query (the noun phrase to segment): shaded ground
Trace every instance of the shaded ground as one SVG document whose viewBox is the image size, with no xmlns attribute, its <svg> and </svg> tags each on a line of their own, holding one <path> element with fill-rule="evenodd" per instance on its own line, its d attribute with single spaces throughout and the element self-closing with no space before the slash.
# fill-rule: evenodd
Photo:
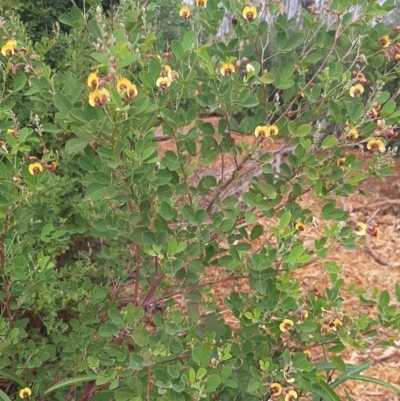
<svg viewBox="0 0 400 401">
<path fill-rule="evenodd" d="M 367 217 L 376 214 L 374 221 L 379 223 L 381 232 L 379 237 L 368 240 L 367 245 L 354 251 L 339 250 L 330 252 L 329 259 L 337 262 L 343 267 L 342 276 L 346 283 L 345 288 L 352 283 L 369 291 L 388 289 L 394 301 L 394 284 L 400 282 L 400 179 L 396 176 L 388 178 L 386 183 L 373 178 L 361 184 L 361 188 L 367 193 L 366 197 L 358 193 L 342 200 L 341 206 L 349 213 L 351 222 L 366 221 Z M 378 378 L 400 387 L 400 351 L 394 348 L 382 349 L 371 342 L 368 349 L 357 352 L 348 349 L 342 354 L 345 362 L 355 364 L 365 361 L 372 361 L 372 367 L 363 373 Z M 373 400 L 398 401 L 399 397 L 389 390 L 374 384 L 359 382 L 353 382 L 344 386 L 354 400 Z M 320 261 L 299 270 L 295 275 L 307 286 L 315 285 L 322 290 L 330 284 L 328 274 L 323 272 Z M 230 175 L 234 167 L 233 161 L 228 159 L 223 160 L 224 168 L 220 157 L 210 166 L 205 167 L 200 165 L 195 174 L 197 179 L 210 173 L 220 179 L 222 173 L 225 179 Z M 223 305 L 223 301 L 234 288 L 230 282 L 212 289 L 218 300 L 218 304 L 227 322 L 233 326 L 237 323 Z M 303 237 L 306 246 L 312 244 L 314 238 L 318 237 L 323 227 L 309 227 Z M 349 294 L 344 293 L 344 307 L 348 316 L 360 312 L 353 309 L 354 301 Z M 246 169 L 242 173 L 243 180 L 235 183 L 233 190 L 237 195 L 246 190 Z M 175 144 L 173 140 L 160 141 L 160 153 L 175 149 Z M 279 143 L 265 142 L 265 151 L 271 151 L 280 147 Z M 205 277 L 214 278 L 218 273 L 218 269 L 211 269 L 206 272 Z M 254 142 L 254 137 L 244 137 L 235 136 L 236 141 Z M 255 250 L 265 242 L 266 237 L 261 237 L 254 244 Z M 304 205 L 310 204 L 315 200 L 308 196 L 304 196 Z M 323 357 L 314 351 L 312 360 L 319 360 Z M 240 291 L 250 290 L 243 280 Z M 206 120 L 216 125 L 218 120 L 210 117 Z M 398 174 L 400 173 L 400 160 L 396 167 Z M 360 156 L 367 160 L 369 155 Z M 252 165 L 253 172 L 257 166 Z M 400 347 L 400 337 L 397 342 Z M 387 333 L 381 332 L 382 337 Z M 225 196 L 231 193 L 224 192 Z"/>
</svg>

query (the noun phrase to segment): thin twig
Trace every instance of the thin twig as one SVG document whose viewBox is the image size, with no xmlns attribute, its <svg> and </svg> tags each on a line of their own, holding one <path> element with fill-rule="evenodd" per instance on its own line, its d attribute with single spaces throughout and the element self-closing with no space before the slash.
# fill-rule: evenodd
<svg viewBox="0 0 400 401">
<path fill-rule="evenodd" d="M 135 245 L 136 267 L 136 275 L 134 291 L 134 306 L 136 307 L 138 304 L 139 283 L 140 277 L 140 246 L 135 244 Z"/>
</svg>

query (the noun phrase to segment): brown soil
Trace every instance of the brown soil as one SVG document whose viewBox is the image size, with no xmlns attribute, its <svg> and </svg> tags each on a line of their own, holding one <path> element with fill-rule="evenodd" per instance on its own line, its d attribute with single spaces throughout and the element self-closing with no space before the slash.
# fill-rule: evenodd
<svg viewBox="0 0 400 401">
<path fill-rule="evenodd" d="M 352 222 L 365 221 L 367 217 L 376 213 L 374 221 L 379 223 L 381 232 L 378 238 L 372 238 L 363 246 L 354 251 L 338 250 L 330 253 L 329 260 L 338 262 L 342 267 L 342 276 L 346 284 L 345 289 L 352 283 L 369 291 L 376 289 L 382 290 L 386 289 L 390 291 L 392 302 L 394 299 L 394 284 L 400 282 L 400 179 L 395 175 L 384 182 L 377 179 L 370 179 L 361 184 L 361 189 L 367 193 L 367 197 L 358 193 L 340 200 L 342 207 L 348 212 Z M 369 348 L 361 351 L 346 350 L 342 356 L 346 363 L 356 364 L 366 361 L 372 361 L 371 368 L 363 373 L 386 381 L 400 388 L 400 351 L 395 348 L 382 349 L 371 341 Z M 378 400 L 399 401 L 399 396 L 392 391 L 375 384 L 354 381 L 344 386 L 353 400 L 373 401 Z M 329 275 L 323 271 L 320 261 L 301 269 L 296 274 L 305 286 L 315 285 L 322 290 L 329 285 Z M 237 323 L 223 304 L 223 300 L 234 288 L 231 282 L 216 286 L 213 291 L 218 300 L 218 305 L 228 323 L 233 326 Z M 210 167 L 199 166 L 195 174 L 195 179 L 208 174 L 212 174 L 220 177 L 222 172 L 220 156 Z M 302 234 L 306 246 L 321 234 L 322 226 L 308 228 L 306 233 Z M 176 149 L 174 139 L 167 139 L 159 142 L 160 153 Z M 356 312 L 353 308 L 353 298 L 344 292 L 344 308 L 349 316 Z M 233 160 L 225 157 L 223 175 L 227 178 L 234 167 Z M 204 276 L 205 282 L 219 274 L 218 269 L 209 269 Z M 247 136 L 234 136 L 235 141 L 253 143 L 255 137 Z M 279 148 L 281 144 L 269 141 L 265 146 L 266 152 Z M 254 250 L 265 244 L 266 236 L 254 242 Z M 310 204 L 316 200 L 306 195 L 303 199 L 305 205 Z M 240 291 L 250 290 L 244 279 L 241 283 Z M 313 353 L 313 361 L 321 360 L 322 356 L 317 351 Z M 219 121 L 215 118 L 207 118 L 215 127 Z M 396 166 L 396 172 L 400 174 L 400 161 Z M 368 160 L 369 155 L 361 155 L 364 160 Z M 237 191 L 243 191 L 245 187 L 239 187 Z M 396 342 L 400 347 L 400 337 Z M 340 396 L 345 399 L 344 392 Z"/>
</svg>

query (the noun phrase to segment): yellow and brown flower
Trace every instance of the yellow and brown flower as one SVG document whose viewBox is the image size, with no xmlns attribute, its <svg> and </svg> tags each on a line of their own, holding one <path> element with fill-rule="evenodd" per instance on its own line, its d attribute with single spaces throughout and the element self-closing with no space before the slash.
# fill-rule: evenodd
<svg viewBox="0 0 400 401">
<path fill-rule="evenodd" d="M 367 80 L 364 74 L 360 72 L 353 71 L 352 73 L 355 78 L 355 80 L 357 80 L 363 83 L 366 83 L 367 81 Z"/>
<path fill-rule="evenodd" d="M 207 0 L 196 0 L 195 2 L 197 7 L 205 8 L 207 5 Z"/>
<path fill-rule="evenodd" d="M 132 99 L 136 97 L 138 95 L 138 91 L 136 86 L 135 84 L 131 84 L 128 88 L 127 91 L 126 96 L 128 99 Z"/>
<path fill-rule="evenodd" d="M 19 392 L 19 397 L 25 399 L 30 397 L 32 393 L 31 389 L 27 387 L 22 389 Z"/>
<path fill-rule="evenodd" d="M 99 82 L 98 71 L 95 72 L 90 74 L 87 81 L 87 84 L 91 90 L 95 91 L 96 90 L 97 90 L 99 86 Z"/>
<path fill-rule="evenodd" d="M 170 74 L 172 70 L 170 66 L 168 65 L 162 65 L 161 76 L 168 76 L 169 72 Z"/>
<path fill-rule="evenodd" d="M 173 70 L 168 73 L 168 76 L 172 82 L 174 82 L 178 80 L 179 78 L 179 73 L 177 71 Z"/>
<path fill-rule="evenodd" d="M 353 97 L 357 97 L 361 96 L 361 95 L 364 91 L 364 87 L 360 84 L 356 84 L 350 88 L 350 96 Z"/>
<path fill-rule="evenodd" d="M 254 20 L 257 16 L 257 10 L 255 6 L 245 6 L 243 9 L 242 14 L 243 18 L 250 22 Z"/>
<path fill-rule="evenodd" d="M 6 57 L 10 57 L 14 55 L 17 44 L 18 43 L 14 40 L 8 40 L 5 45 L 2 46 L 1 51 L 2 55 Z"/>
<path fill-rule="evenodd" d="M 385 144 L 382 140 L 378 139 L 372 139 L 368 141 L 367 145 L 367 149 L 373 151 L 371 152 L 377 153 L 379 152 L 384 153 L 386 148 L 385 149 Z"/>
<path fill-rule="evenodd" d="M 280 395 L 282 392 L 282 387 L 280 383 L 274 382 L 275 383 L 271 383 L 270 388 L 271 395 L 272 397 L 276 397 Z"/>
<path fill-rule="evenodd" d="M 164 76 L 160 76 L 157 80 L 156 82 L 156 86 L 164 91 L 164 92 L 168 90 L 168 88 L 171 84 L 171 81 L 169 77 L 168 76 L 162 77 Z"/>
<path fill-rule="evenodd" d="M 268 131 L 270 136 L 274 136 L 278 134 L 279 132 L 279 130 L 277 126 L 275 125 L 269 125 L 268 127 L 267 125 Z"/>
<path fill-rule="evenodd" d="M 123 77 L 117 80 L 117 90 L 119 94 L 123 93 L 123 92 L 127 93 L 129 89 L 132 84 L 129 79 Z"/>
<path fill-rule="evenodd" d="M 336 164 L 338 165 L 340 169 L 345 170 L 345 164 L 346 158 L 340 158 L 336 160 Z"/>
<path fill-rule="evenodd" d="M 305 357 L 309 360 L 313 359 L 312 358 L 312 354 L 310 349 L 306 349 L 304 351 L 303 349 L 303 353 L 307 356 Z"/>
<path fill-rule="evenodd" d="M 291 329 L 294 325 L 293 321 L 289 319 L 284 319 L 282 323 L 280 323 L 279 327 L 282 332 L 286 332 Z"/>
<path fill-rule="evenodd" d="M 348 131 L 346 136 L 351 140 L 356 140 L 358 138 L 359 134 L 358 130 L 355 128 L 353 127 L 348 130 L 350 131 Z"/>
<path fill-rule="evenodd" d="M 233 64 L 229 63 L 223 63 L 220 69 L 220 71 L 223 76 L 230 76 L 235 72 L 235 68 Z"/>
<path fill-rule="evenodd" d="M 301 222 L 297 222 L 295 225 L 295 229 L 301 232 L 306 232 L 306 226 Z"/>
<path fill-rule="evenodd" d="M 291 390 L 286 394 L 285 399 L 285 401 L 293 401 L 297 399 L 298 397 L 298 395 L 296 391 L 295 390 Z"/>
<path fill-rule="evenodd" d="M 110 102 L 110 95 L 108 90 L 104 88 L 100 88 L 102 89 L 98 89 L 95 91 L 90 93 L 89 96 L 89 104 L 94 107 L 102 106 L 103 105 Z"/>
<path fill-rule="evenodd" d="M 191 14 L 191 9 L 186 6 L 182 6 L 180 9 L 179 13 L 180 17 L 186 19 L 190 18 Z"/>
<path fill-rule="evenodd" d="M 254 132 L 255 137 L 260 137 L 258 136 L 265 137 L 269 136 L 269 131 L 268 126 L 257 126 Z"/>
<path fill-rule="evenodd" d="M 361 222 L 357 222 L 359 223 L 356 223 L 355 231 L 356 235 L 360 236 L 364 236 L 366 233 L 368 228 L 366 224 Z"/>
<path fill-rule="evenodd" d="M 391 43 L 391 41 L 389 37 L 389 35 L 385 35 L 381 37 L 378 40 L 379 44 L 384 48 L 388 47 Z"/>
<path fill-rule="evenodd" d="M 28 169 L 30 174 L 33 175 L 39 174 L 39 173 L 43 171 L 43 167 L 40 162 L 37 162 L 29 164 Z"/>
<path fill-rule="evenodd" d="M 374 119 L 377 118 L 381 109 L 381 105 L 376 105 L 376 106 L 372 108 L 370 113 L 370 117 Z"/>
</svg>

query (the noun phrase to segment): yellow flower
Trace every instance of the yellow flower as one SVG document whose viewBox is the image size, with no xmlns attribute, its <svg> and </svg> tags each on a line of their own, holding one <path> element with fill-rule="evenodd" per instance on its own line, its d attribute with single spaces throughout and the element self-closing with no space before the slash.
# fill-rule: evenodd
<svg viewBox="0 0 400 401">
<path fill-rule="evenodd" d="M 343 170 L 345 170 L 345 164 L 346 158 L 339 158 L 338 160 L 337 158 L 336 164 Z"/>
<path fill-rule="evenodd" d="M 6 57 L 10 57 L 15 54 L 15 49 L 17 44 L 15 40 L 9 40 L 6 44 L 2 46 L 1 51 L 2 55 Z"/>
<path fill-rule="evenodd" d="M 359 97 L 364 91 L 364 87 L 360 84 L 356 84 L 356 85 L 351 87 L 350 90 L 350 96 L 353 97 Z"/>
<path fill-rule="evenodd" d="M 385 152 L 385 145 L 383 141 L 379 139 L 372 139 L 368 141 L 367 146 L 368 150 L 370 150 L 375 153 L 380 152 L 382 153 Z"/>
<path fill-rule="evenodd" d="M 356 225 L 355 229 L 355 233 L 360 236 L 364 236 L 366 234 L 367 230 L 367 225 L 363 223 L 359 222 Z"/>
<path fill-rule="evenodd" d="M 110 95 L 108 90 L 104 88 L 102 88 L 90 93 L 89 96 L 89 104 L 94 107 L 100 106 L 105 104 L 109 102 L 110 100 Z"/>
<path fill-rule="evenodd" d="M 257 10 L 255 6 L 245 6 L 243 9 L 242 14 L 243 18 L 250 22 L 254 20 L 257 16 Z"/>
<path fill-rule="evenodd" d="M 285 332 L 292 328 L 294 325 L 293 321 L 289 319 L 284 319 L 282 323 L 279 326 L 280 330 L 283 332 Z"/>
<path fill-rule="evenodd" d="M 196 0 L 196 6 L 204 8 L 207 6 L 207 0 Z"/>
<path fill-rule="evenodd" d="M 123 368 L 123 367 L 119 365 L 120 366 L 116 366 L 114 369 L 117 371 L 121 371 Z"/>
<path fill-rule="evenodd" d="M 230 76 L 235 72 L 235 68 L 233 64 L 229 63 L 223 63 L 220 69 L 221 74 L 224 76 Z"/>
<path fill-rule="evenodd" d="M 30 388 L 27 387 L 22 389 L 19 392 L 19 397 L 22 398 L 28 398 L 32 393 Z"/>
<path fill-rule="evenodd" d="M 270 389 L 273 397 L 278 396 L 282 393 L 282 388 L 281 384 L 275 382 L 270 385 Z"/>
<path fill-rule="evenodd" d="M 126 96 L 130 99 L 131 99 L 135 98 L 138 94 L 137 88 L 135 84 L 130 84 L 128 88 Z"/>
<path fill-rule="evenodd" d="M 171 81 L 167 76 L 165 77 L 160 76 L 157 80 L 156 82 L 156 86 L 160 88 L 165 92 L 171 84 Z"/>
<path fill-rule="evenodd" d="M 128 92 L 129 87 L 132 85 L 129 79 L 123 77 L 119 79 L 118 78 L 117 85 L 117 90 L 120 94 L 125 91 L 126 92 Z"/>
<path fill-rule="evenodd" d="M 278 134 L 279 133 L 279 129 L 278 128 L 276 125 L 271 125 L 273 126 L 267 126 L 268 130 L 270 136 L 274 136 Z"/>
<path fill-rule="evenodd" d="M 381 106 L 380 105 L 376 105 L 378 106 L 373 107 L 370 113 L 370 117 L 373 118 L 377 118 L 378 115 L 381 108 Z"/>
<path fill-rule="evenodd" d="M 172 70 L 170 66 L 168 65 L 163 65 L 162 67 L 161 76 L 168 76 L 169 72 L 170 74 Z"/>
<path fill-rule="evenodd" d="M 355 78 L 361 82 L 366 82 L 366 78 L 364 74 L 360 72 L 353 71 L 352 73 Z"/>
<path fill-rule="evenodd" d="M 179 79 L 179 75 L 177 71 L 173 70 L 168 73 L 168 75 L 169 79 L 173 82 L 177 81 Z"/>
<path fill-rule="evenodd" d="M 379 44 L 383 47 L 385 48 L 389 46 L 391 43 L 391 39 L 390 41 L 389 35 L 386 35 L 378 39 Z"/>
<path fill-rule="evenodd" d="M 259 137 L 260 136 L 265 137 L 269 136 L 269 131 L 267 126 L 257 126 L 254 132 L 255 137 Z"/>
<path fill-rule="evenodd" d="M 292 401 L 298 398 L 298 395 L 296 391 L 295 390 L 290 390 L 286 395 L 285 397 L 285 401 Z"/>
<path fill-rule="evenodd" d="M 179 12 L 179 15 L 184 18 L 186 19 L 190 18 L 191 14 L 191 9 L 186 6 L 182 6 Z"/>
<path fill-rule="evenodd" d="M 33 175 L 38 174 L 43 171 L 43 167 L 40 162 L 37 162 L 29 164 L 28 169 L 30 174 Z"/>
<path fill-rule="evenodd" d="M 94 91 L 98 89 L 99 85 L 99 79 L 97 71 L 95 73 L 91 73 L 88 78 L 87 83 L 88 86 Z"/>
<path fill-rule="evenodd" d="M 297 222 L 295 226 L 296 230 L 300 231 L 301 232 L 306 232 L 306 227 L 303 223 L 299 222 Z"/>
<path fill-rule="evenodd" d="M 359 134 L 357 129 L 355 128 L 350 128 L 347 134 L 347 138 L 352 139 L 350 140 L 354 140 L 358 138 Z"/>
<path fill-rule="evenodd" d="M 311 350 L 310 349 L 306 349 L 304 350 L 303 351 L 303 352 L 306 356 L 308 360 L 311 360 L 312 356 Z"/>
</svg>

